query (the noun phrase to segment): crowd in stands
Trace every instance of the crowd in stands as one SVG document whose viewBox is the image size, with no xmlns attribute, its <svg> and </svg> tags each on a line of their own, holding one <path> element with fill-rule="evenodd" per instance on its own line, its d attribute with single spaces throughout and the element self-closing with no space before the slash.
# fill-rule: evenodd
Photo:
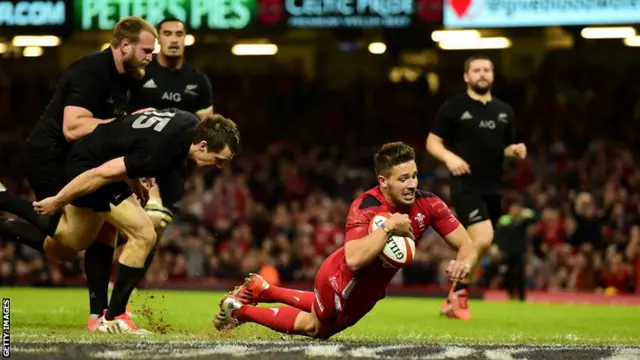
<svg viewBox="0 0 640 360">
<path fill-rule="evenodd" d="M 419 157 L 420 187 L 449 200 L 447 170 L 427 155 L 423 145 L 433 116 L 446 97 L 462 90 L 459 67 L 441 73 L 442 89 L 434 95 L 423 81 L 394 83 L 384 79 L 360 80 L 340 89 L 332 89 L 317 81 L 310 81 L 294 71 L 275 66 L 270 76 L 224 73 L 205 69 L 214 87 L 216 111 L 235 119 L 242 130 L 244 149 L 228 169 L 211 173 L 192 172 L 181 206 L 183 210 L 159 241 L 159 251 L 145 281 L 151 286 L 203 278 L 238 279 L 251 271 L 261 271 L 282 281 L 311 281 L 322 260 L 342 244 L 344 223 L 350 202 L 359 194 L 375 184 L 372 163 L 373 152 L 382 142 L 400 140 L 413 144 Z M 505 204 L 513 197 L 524 199 L 526 205 L 537 213 L 540 220 L 528 230 L 527 280 L 528 289 L 626 293 L 640 292 L 640 171 L 637 147 L 640 128 L 640 69 L 631 69 L 617 78 L 584 65 L 564 69 L 551 58 L 526 77 L 514 81 L 497 76 L 495 95 L 513 105 L 518 120 L 518 137 L 528 145 L 530 155 L 525 161 L 505 164 Z M 20 145 L 51 94 L 55 80 L 14 78 L 0 70 L 1 179 L 9 189 L 31 199 L 30 191 L 21 174 Z M 26 284 L 64 286 L 68 279 L 83 277 L 81 259 L 70 265 L 45 260 L 36 251 L 7 242 L 0 242 L 0 285 Z M 420 241 L 414 264 L 398 273 L 395 284 L 449 286 L 443 268 L 455 252 L 431 229 Z M 477 282 L 481 287 L 501 287 L 502 271 L 482 272 Z M 495 248 L 483 259 L 484 269 L 500 264 L 500 248 Z"/>
</svg>

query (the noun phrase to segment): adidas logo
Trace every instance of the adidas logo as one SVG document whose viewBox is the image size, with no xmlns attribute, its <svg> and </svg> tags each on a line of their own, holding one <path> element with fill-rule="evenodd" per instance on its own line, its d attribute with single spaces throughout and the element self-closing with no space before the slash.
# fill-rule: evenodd
<svg viewBox="0 0 640 360">
<path fill-rule="evenodd" d="M 146 88 L 157 88 L 157 86 L 153 79 L 151 79 L 144 83 L 143 87 Z"/>
<path fill-rule="evenodd" d="M 468 120 L 473 118 L 471 114 L 470 115 L 469 111 L 465 111 L 460 118 L 462 120 Z"/>
</svg>

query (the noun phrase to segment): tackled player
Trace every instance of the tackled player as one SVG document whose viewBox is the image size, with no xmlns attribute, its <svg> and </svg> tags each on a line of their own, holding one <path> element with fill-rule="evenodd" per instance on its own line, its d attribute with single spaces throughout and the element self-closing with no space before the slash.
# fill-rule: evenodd
<svg viewBox="0 0 640 360">
<path fill-rule="evenodd" d="M 54 237 L 26 240 L 16 239 L 37 249 L 43 249 L 47 256 L 60 260 L 74 259 L 77 252 L 89 246 L 105 222 L 126 234 L 128 240 L 119 259 L 119 269 L 110 303 L 98 330 L 102 332 L 122 332 L 142 334 L 147 332 L 137 328 L 125 311 L 130 294 L 144 273 L 145 260 L 156 242 L 156 234 L 152 223 L 140 203 L 132 196 L 134 191 L 144 197 L 144 187 L 138 180 L 143 177 L 153 177 L 181 165 L 189 157 L 200 167 L 225 166 L 238 151 L 240 140 L 239 133 L 234 122 L 219 115 L 200 121 L 194 114 L 175 109 L 166 109 L 122 117 L 116 121 L 98 126 L 95 131 L 74 143 L 65 164 L 65 174 L 69 182 L 54 196 L 36 202 L 32 205 L 40 215 L 51 215 L 65 208 Z M 133 179 L 133 192 L 127 183 L 127 179 Z M 82 217 L 67 215 L 82 213 Z"/>
</svg>

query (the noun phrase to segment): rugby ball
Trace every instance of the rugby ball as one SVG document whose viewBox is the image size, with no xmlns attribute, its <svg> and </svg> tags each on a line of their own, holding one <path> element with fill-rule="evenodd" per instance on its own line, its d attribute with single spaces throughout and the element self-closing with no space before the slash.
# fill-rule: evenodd
<svg viewBox="0 0 640 360">
<path fill-rule="evenodd" d="M 415 244 L 414 240 L 408 237 L 396 236 L 390 236 L 387 241 L 384 248 L 379 256 L 383 262 L 393 267 L 399 268 L 403 268 L 412 263 L 415 253 Z M 370 233 L 378 229 L 378 227 L 391 217 L 391 214 L 385 212 L 377 214 L 373 217 L 370 223 L 369 230 Z"/>
</svg>

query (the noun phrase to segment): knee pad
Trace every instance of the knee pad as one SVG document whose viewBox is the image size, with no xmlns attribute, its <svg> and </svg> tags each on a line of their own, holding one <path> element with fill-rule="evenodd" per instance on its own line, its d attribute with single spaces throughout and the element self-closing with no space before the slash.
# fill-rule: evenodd
<svg viewBox="0 0 640 360">
<path fill-rule="evenodd" d="M 165 207 L 159 202 L 154 199 L 150 199 L 145 208 L 145 210 L 152 220 L 158 219 L 161 227 L 163 229 L 173 222 L 173 215 L 172 211 Z"/>
</svg>

